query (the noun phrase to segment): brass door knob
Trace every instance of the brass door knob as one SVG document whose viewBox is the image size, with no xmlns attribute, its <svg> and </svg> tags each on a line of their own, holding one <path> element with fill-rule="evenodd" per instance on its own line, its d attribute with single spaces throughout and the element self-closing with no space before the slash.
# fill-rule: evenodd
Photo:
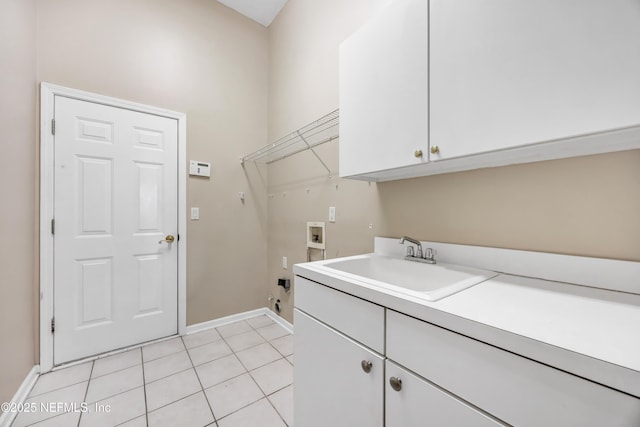
<svg viewBox="0 0 640 427">
<path fill-rule="evenodd" d="M 422 150 L 417 150 L 414 152 L 414 156 L 417 158 L 419 158 L 423 156 L 423 154 Z"/>
<path fill-rule="evenodd" d="M 169 243 L 169 244 L 174 242 L 175 241 L 175 237 L 172 235 L 167 235 L 165 238 L 165 239 L 159 241 L 159 244 L 162 244 L 164 242 Z"/>
<path fill-rule="evenodd" d="M 439 146 L 435 145 L 433 146 L 432 146 L 430 150 L 432 154 L 438 154 L 439 152 Z"/>
</svg>

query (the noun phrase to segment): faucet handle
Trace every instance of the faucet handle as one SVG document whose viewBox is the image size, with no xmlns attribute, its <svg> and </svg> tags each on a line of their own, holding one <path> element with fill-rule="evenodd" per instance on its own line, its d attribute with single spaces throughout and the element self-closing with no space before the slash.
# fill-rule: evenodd
<svg viewBox="0 0 640 427">
<path fill-rule="evenodd" d="M 411 245 L 407 246 L 406 256 L 411 257 L 415 256 L 414 255 L 414 250 L 413 246 L 409 246 Z"/>
<path fill-rule="evenodd" d="M 433 259 L 434 255 L 433 250 L 432 248 L 426 248 L 425 251 L 424 258 L 429 260 Z"/>
<path fill-rule="evenodd" d="M 422 245 L 420 244 L 417 245 L 416 257 L 419 258 L 423 258 L 423 254 Z"/>
</svg>

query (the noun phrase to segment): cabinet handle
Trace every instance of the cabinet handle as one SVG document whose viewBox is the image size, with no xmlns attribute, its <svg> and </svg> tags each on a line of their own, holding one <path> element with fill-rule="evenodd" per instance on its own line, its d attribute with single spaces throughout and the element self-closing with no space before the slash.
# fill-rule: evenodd
<svg viewBox="0 0 640 427">
<path fill-rule="evenodd" d="M 402 380 L 396 377 L 390 377 L 389 382 L 392 389 L 396 391 L 400 391 L 402 387 Z"/>
<path fill-rule="evenodd" d="M 372 361 L 362 360 L 361 363 L 362 370 L 366 373 L 370 373 L 372 368 Z"/>
<path fill-rule="evenodd" d="M 438 154 L 439 152 L 439 146 L 435 145 L 433 146 L 432 146 L 430 150 L 432 154 Z"/>
<path fill-rule="evenodd" d="M 422 150 L 417 150 L 414 152 L 414 156 L 417 158 L 421 158 L 423 155 L 423 154 Z"/>
</svg>

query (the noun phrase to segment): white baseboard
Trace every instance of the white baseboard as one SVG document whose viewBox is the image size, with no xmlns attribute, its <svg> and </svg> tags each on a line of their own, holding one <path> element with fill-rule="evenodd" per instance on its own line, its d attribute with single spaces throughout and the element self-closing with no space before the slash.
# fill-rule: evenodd
<svg viewBox="0 0 640 427">
<path fill-rule="evenodd" d="M 292 324 L 285 319 L 279 316 L 271 310 L 267 308 L 265 308 L 266 312 L 265 314 L 273 320 L 292 334 L 294 333 L 294 328 L 293 324 Z"/>
<path fill-rule="evenodd" d="M 269 317 L 284 328 L 291 333 L 293 333 L 293 325 L 277 315 L 268 308 L 262 308 L 240 313 L 235 314 L 216 319 L 196 324 L 190 325 L 186 327 L 185 335 L 191 334 L 212 328 L 218 327 L 241 320 L 245 320 L 262 315 L 265 315 Z"/>
<path fill-rule="evenodd" d="M 24 403 L 37 380 L 40 372 L 39 365 L 34 365 L 23 381 L 15 394 L 9 403 L 18 404 Z M 4 412 L 0 414 L 0 427 L 9 427 L 16 417 L 19 412 Z"/>
</svg>

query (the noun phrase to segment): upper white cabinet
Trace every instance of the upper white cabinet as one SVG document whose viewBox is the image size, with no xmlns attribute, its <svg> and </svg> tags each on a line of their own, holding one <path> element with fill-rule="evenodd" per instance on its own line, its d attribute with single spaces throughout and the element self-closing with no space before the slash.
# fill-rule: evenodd
<svg viewBox="0 0 640 427">
<path fill-rule="evenodd" d="M 340 176 L 350 176 L 425 162 L 428 158 L 428 82 L 426 78 L 428 62 L 427 0 L 394 0 L 340 46 Z"/>
<path fill-rule="evenodd" d="M 640 124 L 640 0 L 562 0 L 534 0 L 522 1 L 500 0 L 430 0 L 430 143 L 440 149 L 436 158 L 452 158 Z"/>
<path fill-rule="evenodd" d="M 386 8 L 342 44 L 340 51 L 340 176 L 374 180 L 388 180 L 485 167 L 640 148 L 640 0 L 392 0 Z"/>
</svg>

